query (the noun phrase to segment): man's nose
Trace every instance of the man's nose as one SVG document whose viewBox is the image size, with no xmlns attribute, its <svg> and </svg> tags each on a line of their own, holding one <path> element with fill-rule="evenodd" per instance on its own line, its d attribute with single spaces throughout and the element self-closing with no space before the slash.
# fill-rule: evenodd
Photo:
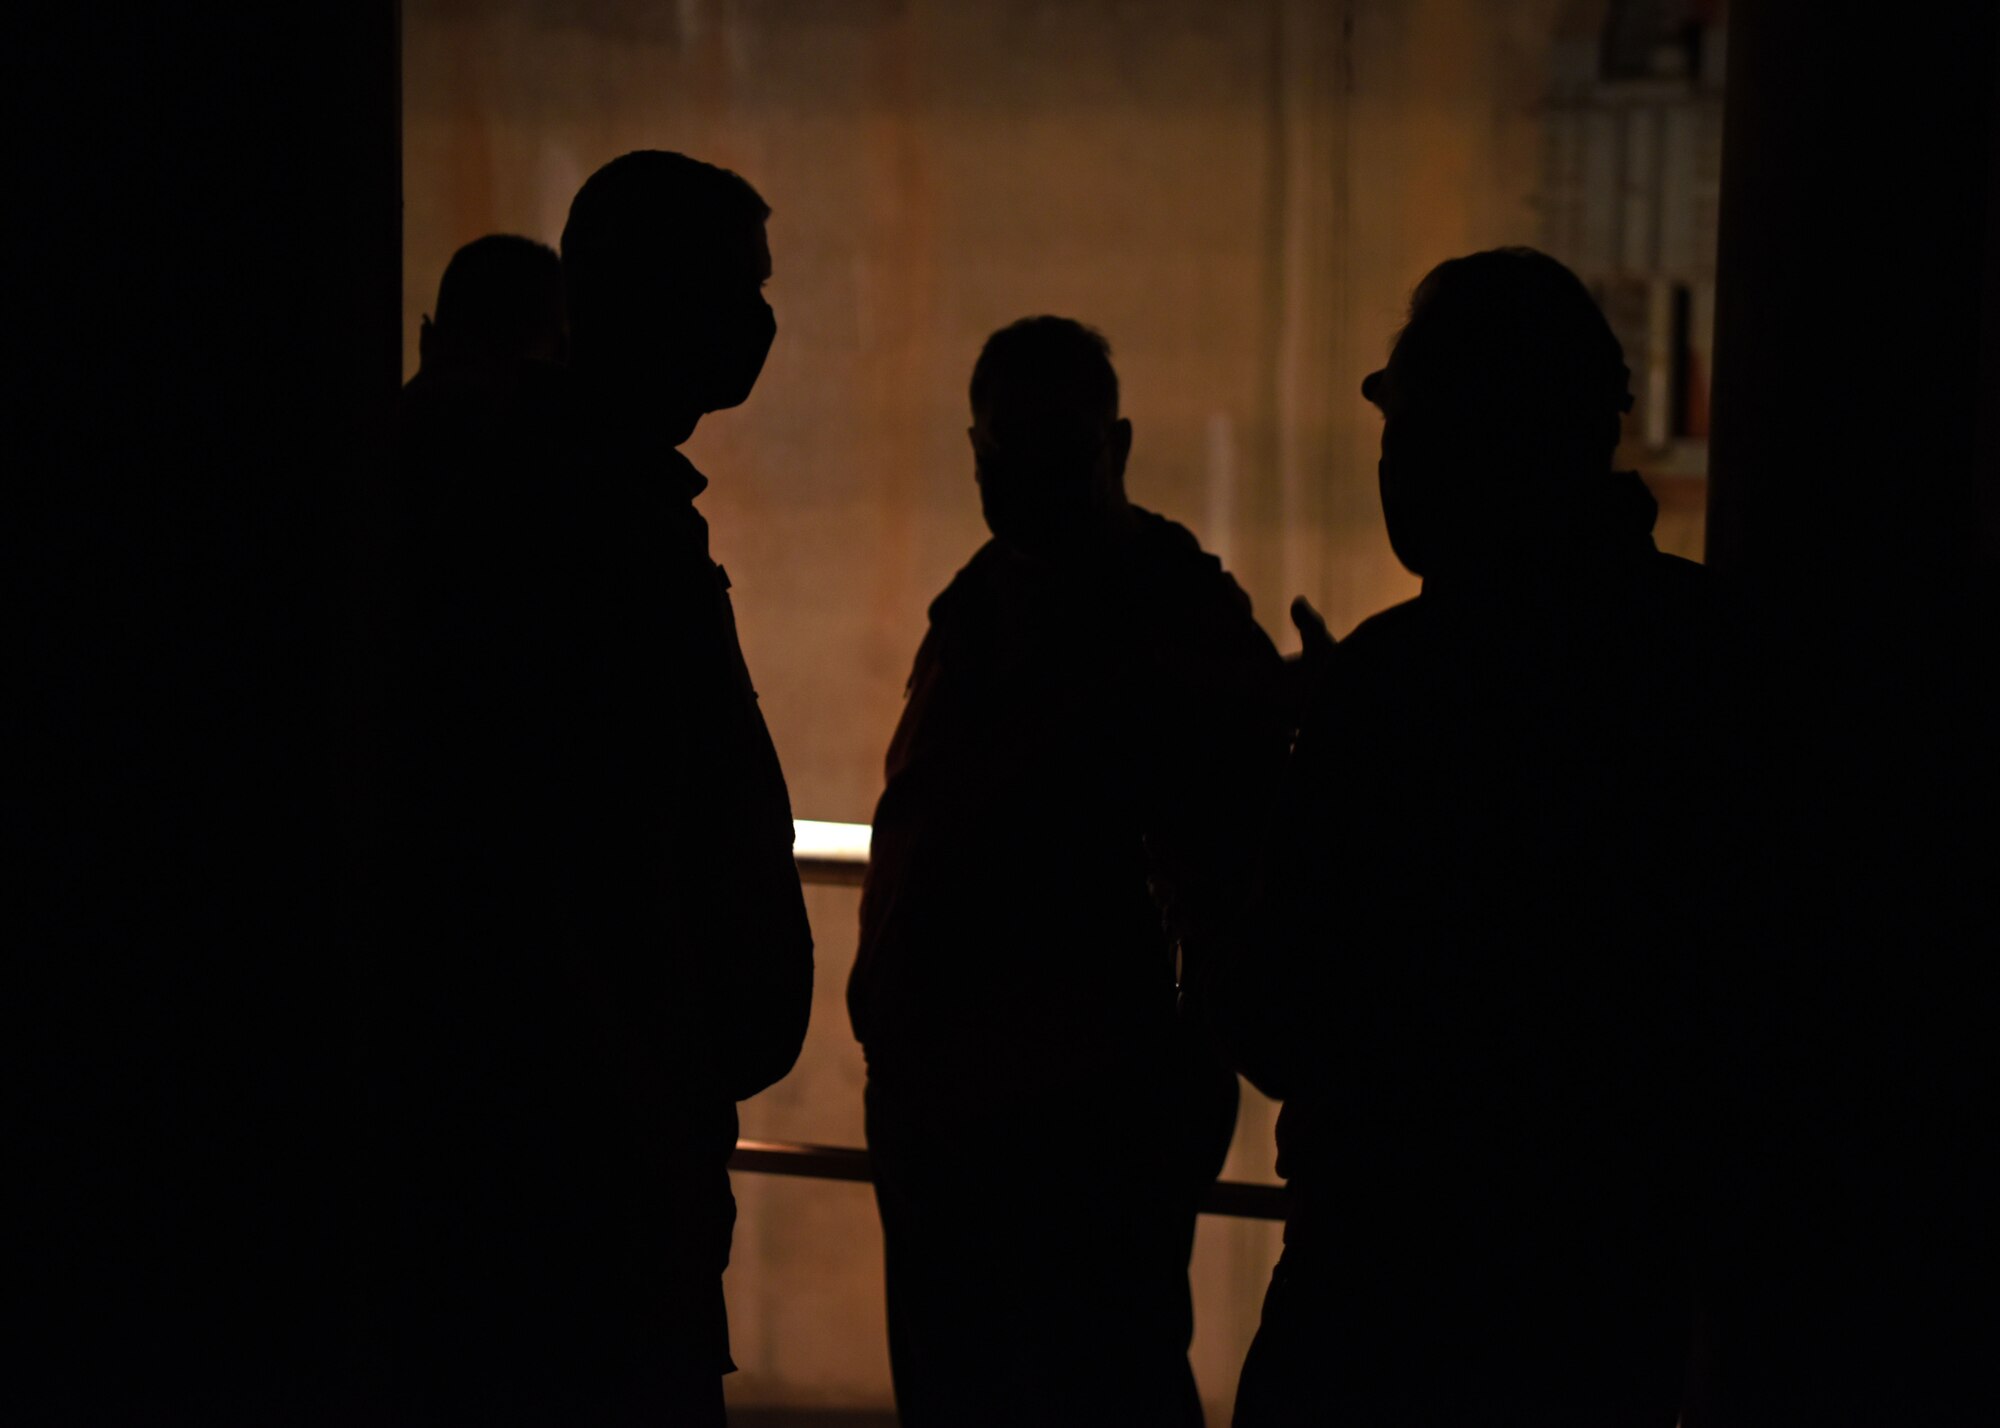
<svg viewBox="0 0 2000 1428">
<path fill-rule="evenodd" d="M 1381 403 L 1382 382 L 1385 376 L 1385 370 L 1378 370 L 1366 375 L 1361 385 L 1361 395 L 1368 401 L 1380 407 Z"/>
</svg>

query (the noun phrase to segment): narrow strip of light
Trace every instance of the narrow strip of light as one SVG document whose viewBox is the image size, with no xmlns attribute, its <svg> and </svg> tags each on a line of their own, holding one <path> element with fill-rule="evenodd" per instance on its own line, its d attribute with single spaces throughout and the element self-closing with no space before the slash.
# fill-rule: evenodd
<svg viewBox="0 0 2000 1428">
<path fill-rule="evenodd" d="M 795 823 L 795 859 L 834 862 L 845 862 L 865 865 L 869 859 L 872 828 L 867 824 L 847 823 L 797 819 Z"/>
</svg>

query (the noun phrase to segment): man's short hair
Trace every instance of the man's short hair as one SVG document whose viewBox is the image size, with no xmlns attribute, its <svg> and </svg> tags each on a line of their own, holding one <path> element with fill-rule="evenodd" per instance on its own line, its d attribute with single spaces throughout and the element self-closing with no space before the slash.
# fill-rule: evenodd
<svg viewBox="0 0 2000 1428">
<path fill-rule="evenodd" d="M 432 323 L 458 350 L 513 354 L 548 338 L 551 326 L 560 327 L 563 299 L 563 281 L 558 254 L 545 244 L 519 235 L 497 234 L 481 237 L 457 249 L 441 277 Z"/>
<path fill-rule="evenodd" d="M 738 247 L 746 230 L 767 220 L 772 210 L 753 186 L 735 172 L 673 152 L 641 149 L 616 158 L 594 172 L 574 197 L 561 239 L 561 260 L 569 287 L 572 314 L 589 321 L 599 305 L 599 293 L 622 304 L 630 295 L 700 288 L 713 263 Z"/>
<path fill-rule="evenodd" d="M 1023 318 L 994 333 L 986 342 L 974 366 L 970 383 L 970 401 L 975 410 L 983 409 L 997 386 L 1058 399 L 1060 404 L 1101 416 L 1106 424 L 1116 420 L 1119 410 L 1119 383 L 1111 361 L 1110 344 L 1100 332 L 1073 319 L 1045 315 Z"/>
</svg>

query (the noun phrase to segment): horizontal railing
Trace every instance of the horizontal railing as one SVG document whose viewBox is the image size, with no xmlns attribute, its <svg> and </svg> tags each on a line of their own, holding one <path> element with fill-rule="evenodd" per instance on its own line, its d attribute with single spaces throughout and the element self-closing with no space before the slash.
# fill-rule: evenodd
<svg viewBox="0 0 2000 1428">
<path fill-rule="evenodd" d="M 870 825 L 803 820 L 795 820 L 794 856 L 803 882 L 810 883 L 859 886 L 868 866 L 872 830 Z"/>
<path fill-rule="evenodd" d="M 732 1170 L 817 1179 L 857 1182 L 873 1182 L 869 1152 L 858 1148 L 740 1139 L 729 1165 Z M 1286 1218 L 1287 1195 L 1283 1186 L 1235 1181 L 1217 1181 L 1208 1187 L 1199 1206 L 1201 1213 L 1243 1218 L 1281 1221 Z"/>
<path fill-rule="evenodd" d="M 873 1183 L 869 1153 L 861 1148 L 740 1139 L 730 1163 L 732 1170 L 826 1180 Z M 871 829 L 869 825 L 796 820 L 794 853 L 802 880 L 809 883 L 856 886 L 862 882 L 868 865 Z M 1286 1216 L 1286 1190 L 1280 1185 L 1218 1180 L 1209 1187 L 1200 1205 L 1202 1213 L 1253 1219 L 1282 1221 Z"/>
</svg>

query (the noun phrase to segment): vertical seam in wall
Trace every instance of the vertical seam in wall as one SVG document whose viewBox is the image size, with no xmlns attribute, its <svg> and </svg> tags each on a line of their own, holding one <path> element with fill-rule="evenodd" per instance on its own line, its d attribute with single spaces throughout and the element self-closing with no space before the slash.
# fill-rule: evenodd
<svg viewBox="0 0 2000 1428">
<path fill-rule="evenodd" d="M 1331 419 L 1344 387 L 1351 391 L 1356 385 L 1352 326 L 1351 281 L 1352 218 L 1350 150 L 1351 142 L 1351 106 L 1355 85 L 1353 0 L 1341 0 L 1339 8 L 1337 75 L 1333 104 L 1331 160 L 1337 166 L 1333 181 L 1334 199 L 1332 297 L 1329 313 L 1335 325 L 1333 341 L 1329 345 L 1331 369 L 1326 378 L 1335 388 L 1328 393 L 1327 468 L 1323 473 L 1318 581 L 1316 591 L 1322 610 L 1328 608 L 1332 581 L 1341 578 L 1335 564 L 1340 546 L 1335 529 L 1334 487 L 1349 485 L 1347 465 L 1353 458 L 1354 442 L 1344 437 L 1345 425 Z"/>
<path fill-rule="evenodd" d="M 1246 570 L 1267 568 L 1266 551 L 1282 555 L 1284 534 L 1276 528 L 1279 503 L 1273 498 L 1286 452 L 1281 426 L 1284 412 L 1280 395 L 1288 327 L 1285 312 L 1287 219 L 1291 200 L 1287 124 L 1286 48 L 1292 0 L 1274 0 L 1270 10 L 1269 191 L 1266 214 L 1264 288 L 1265 328 L 1259 398 L 1261 433 L 1255 445 L 1264 480 L 1254 466 L 1248 487 L 1252 497 L 1252 519 L 1241 526 L 1251 537 L 1244 561 Z"/>
</svg>

